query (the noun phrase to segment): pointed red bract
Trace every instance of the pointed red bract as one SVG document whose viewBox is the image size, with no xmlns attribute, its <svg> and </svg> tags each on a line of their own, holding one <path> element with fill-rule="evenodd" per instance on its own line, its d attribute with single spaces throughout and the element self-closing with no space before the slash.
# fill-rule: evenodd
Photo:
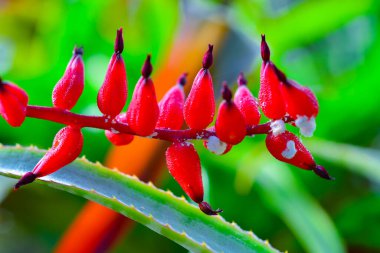
<svg viewBox="0 0 380 253">
<path fill-rule="evenodd" d="M 246 85 L 246 81 L 242 75 L 242 73 L 239 77 L 238 82 L 239 85 L 234 96 L 234 102 L 239 110 L 242 114 L 245 120 L 246 126 L 254 126 L 259 124 L 261 116 L 260 112 L 258 108 L 258 104 L 256 100 Z"/>
<path fill-rule="evenodd" d="M 4 118 L 10 126 L 16 127 L 20 126 L 24 121 L 26 116 L 26 110 L 28 101 L 28 97 L 25 91 L 19 87 L 14 84 L 0 80 L 0 113 Z"/>
<path fill-rule="evenodd" d="M 287 80 L 287 83 L 282 83 L 281 88 L 282 94 L 284 98 L 286 105 L 286 110 L 290 117 L 296 120 L 298 117 L 305 116 L 309 118 L 312 117 L 316 117 L 319 111 L 319 107 L 317 99 L 313 93 L 309 88 L 302 86 L 291 80 Z"/>
<path fill-rule="evenodd" d="M 38 163 L 35 167 L 32 172 L 39 177 L 45 176 L 50 174 L 54 172 L 75 160 L 80 154 L 83 146 L 83 136 L 81 130 L 78 126 L 67 126 L 59 131 L 54 138 L 52 147 Z"/>
<path fill-rule="evenodd" d="M 277 135 L 269 133 L 266 138 L 266 145 L 268 150 L 272 155 L 274 157 L 279 160 L 293 165 L 299 168 L 307 170 L 313 170 L 315 174 L 322 178 L 329 180 L 334 180 L 322 166 L 316 164 L 314 159 L 311 154 L 307 149 L 295 135 L 288 131 L 286 131 Z"/>
<path fill-rule="evenodd" d="M 77 126 L 66 126 L 57 133 L 53 141 L 53 145 L 43 157 L 37 164 L 34 168 L 32 172 L 29 172 L 24 175 L 15 186 L 15 190 L 16 189 L 23 185 L 33 182 L 35 178 L 43 177 L 52 173 L 60 169 L 75 160 L 80 154 L 82 149 L 83 143 L 83 136 L 81 132 L 81 128 Z"/>
<path fill-rule="evenodd" d="M 158 119 L 159 114 L 159 110 L 157 102 L 155 90 L 153 82 L 149 76 L 152 70 L 150 62 L 150 56 L 148 56 L 144 65 L 142 69 L 142 76 L 139 80 L 135 87 L 132 99 L 127 112 L 127 121 L 131 129 L 137 134 L 143 136 L 147 136 L 153 133 Z M 150 69 L 149 71 L 146 69 Z"/>
<path fill-rule="evenodd" d="M 270 52 L 269 47 L 265 39 L 265 35 L 262 35 L 261 50 L 262 61 L 263 60 L 260 73 L 260 81 L 259 100 L 259 104 L 265 116 L 271 119 L 275 120 L 280 119 L 284 117 L 286 113 L 284 100 L 281 93 L 280 86 L 280 82 L 277 76 L 276 72 L 276 68 L 274 64 L 270 60 Z"/>
<path fill-rule="evenodd" d="M 127 134 L 121 133 L 117 133 L 116 131 L 106 130 L 105 133 L 106 136 L 109 141 L 113 144 L 117 146 L 127 145 L 128 144 L 132 142 L 134 138 L 134 135 Z M 126 113 L 119 114 L 116 118 L 117 121 L 123 123 L 127 123 L 127 120 Z"/>
<path fill-rule="evenodd" d="M 312 170 L 316 165 L 315 161 L 311 154 L 306 148 L 300 141 L 297 136 L 292 133 L 288 131 L 276 135 L 269 133 L 266 138 L 266 145 L 268 150 L 275 158 L 279 160 L 293 165 L 302 169 L 308 170 Z"/>
<path fill-rule="evenodd" d="M 58 108 L 70 110 L 77 102 L 83 91 L 84 85 L 84 66 L 82 58 L 83 52 L 83 48 L 75 48 L 73 55 L 66 69 L 64 74 L 60 80 L 59 80 L 54 88 L 52 96 L 53 105 Z"/>
<path fill-rule="evenodd" d="M 184 84 L 178 83 L 169 90 L 162 99 L 159 103 L 159 115 L 157 123 L 155 128 L 164 128 L 168 129 L 177 130 L 181 129 L 184 119 L 183 114 L 183 110 L 185 99 L 185 95 L 183 87 Z"/>
<path fill-rule="evenodd" d="M 195 79 L 192 87 L 184 106 L 184 117 L 187 124 L 190 128 L 198 130 L 205 129 L 213 120 L 215 112 L 215 103 L 213 86 L 212 79 L 211 75 L 208 69 L 201 69 L 198 73 Z"/>
<path fill-rule="evenodd" d="M 241 142 L 244 138 L 246 134 L 246 129 L 245 120 L 243 116 L 233 101 L 231 100 L 232 96 L 231 92 L 225 83 L 222 91 L 224 100 L 220 105 L 216 121 L 215 126 L 216 135 L 220 140 L 229 144 L 235 145 Z"/>
<path fill-rule="evenodd" d="M 192 143 L 186 142 L 175 142 L 167 149 L 166 154 L 166 160 L 169 171 L 174 178 L 190 198 L 197 203 L 201 203 L 203 201 L 203 197 L 204 193 L 203 188 L 200 160 L 198 155 Z"/>
<path fill-rule="evenodd" d="M 115 52 L 112 57 L 108 66 L 104 82 L 99 91 L 97 101 L 98 106 L 101 112 L 105 115 L 113 118 L 121 112 L 126 102 L 127 96 L 127 84 L 126 71 L 124 61 L 121 55 L 123 48 L 122 37 L 121 30 L 118 30 L 117 35 L 115 42 Z"/>
<path fill-rule="evenodd" d="M 213 120 L 215 112 L 215 103 L 213 85 L 212 78 L 210 73 L 208 69 L 213 64 L 212 55 L 212 46 L 210 45 L 208 50 L 205 55 L 203 61 L 203 67 L 198 73 L 195 78 L 190 92 L 184 106 L 184 117 L 187 124 L 190 128 L 198 130 L 205 129 Z"/>
<path fill-rule="evenodd" d="M 265 116 L 269 118 L 274 120 L 283 118 L 285 116 L 286 112 L 284 100 L 281 93 L 280 87 L 280 83 L 275 72 L 275 68 L 272 62 L 266 62 L 268 63 L 263 62 L 261 69 L 260 78 L 259 103 L 261 109 Z"/>
</svg>

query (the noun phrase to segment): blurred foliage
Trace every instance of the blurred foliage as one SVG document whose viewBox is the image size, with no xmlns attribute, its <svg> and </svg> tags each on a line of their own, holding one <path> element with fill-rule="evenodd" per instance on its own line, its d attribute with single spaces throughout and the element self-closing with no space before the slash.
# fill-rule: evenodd
<svg viewBox="0 0 380 253">
<path fill-rule="evenodd" d="M 318 161 L 323 163 L 336 178 L 335 182 L 325 182 L 309 173 L 267 158 L 262 136 L 247 140 L 224 157 L 218 157 L 208 153 L 199 145 L 203 162 L 210 179 L 210 201 L 223 208 L 226 220 L 235 220 L 243 229 L 252 230 L 261 238 L 268 239 L 276 248 L 293 252 L 340 252 L 344 250 L 351 252 L 380 252 L 379 239 L 380 186 L 379 179 L 380 117 L 379 111 L 380 77 L 378 73 L 380 53 L 380 2 L 375 0 L 308 0 L 166 1 L 127 1 L 1 0 L 0 7 L 0 74 L 4 79 L 13 81 L 27 90 L 32 104 L 50 105 L 51 90 L 64 71 L 74 45 L 83 45 L 85 49 L 86 88 L 74 112 L 97 114 L 96 93 L 101 84 L 112 49 L 113 38 L 117 28 L 123 27 L 125 32 L 125 56 L 130 92 L 138 78 L 140 67 L 147 53 L 152 53 L 154 66 L 158 69 L 179 32 L 187 27 L 183 24 L 200 22 L 205 19 L 226 22 L 230 30 L 216 58 L 216 64 L 212 71 L 216 86 L 224 78 L 232 83 L 239 71 L 244 70 L 248 74 L 250 87 L 257 95 L 260 63 L 258 49 L 260 33 L 266 34 L 274 62 L 291 78 L 314 89 L 320 103 L 320 114 L 317 119 L 316 137 L 307 141 Z M 32 185 L 28 190 L 9 195 L 0 206 L 0 252 L 18 252 L 27 249 L 38 252 L 51 250 L 84 201 L 73 196 Z M 19 143 L 25 145 L 33 144 L 46 149 L 60 125 L 28 119 L 20 129 L 13 129 L 0 120 L 0 142 L 10 144 Z M 119 252 L 181 252 L 180 248 L 169 241 L 139 226 L 114 251 Z M 101 131 L 86 130 L 84 153 L 91 161 L 102 160 L 109 146 Z M 170 188 L 178 195 L 184 194 L 171 178 L 163 179 L 164 188 Z M 334 142 L 348 143 L 338 145 Z M 17 241 L 17 245 L 9 243 Z"/>
</svg>

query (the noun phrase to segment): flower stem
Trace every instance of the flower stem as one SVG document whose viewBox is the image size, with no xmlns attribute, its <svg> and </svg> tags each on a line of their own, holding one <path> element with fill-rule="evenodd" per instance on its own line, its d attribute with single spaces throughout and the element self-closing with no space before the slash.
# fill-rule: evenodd
<svg viewBox="0 0 380 253">
<path fill-rule="evenodd" d="M 87 127 L 100 129 L 117 131 L 121 133 L 129 134 L 139 136 L 134 132 L 133 132 L 127 124 L 119 122 L 114 119 L 111 119 L 104 116 L 90 116 L 73 113 L 69 111 L 53 107 L 47 107 L 28 105 L 26 116 L 30 118 L 35 118 L 50 121 L 67 125 L 76 125 L 82 128 Z M 215 136 L 215 130 L 212 128 L 201 130 L 186 129 L 184 130 L 174 130 L 157 128 L 152 135 L 147 137 L 173 142 L 174 141 L 179 141 L 196 140 L 207 139 L 212 136 Z M 260 134 L 267 134 L 271 131 L 270 122 L 269 122 L 255 126 L 249 127 L 247 129 L 247 136 L 250 136 Z M 286 122 L 290 122 L 292 119 L 285 119 Z"/>
</svg>

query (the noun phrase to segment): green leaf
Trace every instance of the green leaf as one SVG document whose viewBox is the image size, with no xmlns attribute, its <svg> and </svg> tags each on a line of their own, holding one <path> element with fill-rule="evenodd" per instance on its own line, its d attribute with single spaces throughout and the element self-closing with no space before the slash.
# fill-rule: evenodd
<svg viewBox="0 0 380 253">
<path fill-rule="evenodd" d="M 379 184 L 380 182 L 380 151 L 368 148 L 364 148 L 352 145 L 347 144 L 343 144 L 322 140 L 315 140 L 306 142 L 306 144 L 310 149 L 315 156 L 322 159 L 339 165 L 344 167 L 369 179 Z"/>
<path fill-rule="evenodd" d="M 63 169 L 36 182 L 63 190 L 99 203 L 112 209 L 144 225 L 160 234 L 165 236 L 193 252 L 279 252 L 258 238 L 251 232 L 244 231 L 235 224 L 228 223 L 220 216 L 213 217 L 205 215 L 194 206 L 190 204 L 183 198 L 177 198 L 171 193 L 158 189 L 151 184 L 146 184 L 133 177 L 122 174 L 115 170 L 109 170 L 99 164 L 92 164 L 83 158 L 77 160 Z M 45 152 L 33 148 L 26 148 L 2 146 L 0 150 L 0 174 L 9 177 L 18 178 L 26 172 L 31 170 Z M 26 186 L 20 190 L 28 190 Z"/>
<path fill-rule="evenodd" d="M 260 172 L 257 178 L 257 185 L 263 199 L 273 211 L 279 215 L 298 238 L 307 252 L 315 253 L 332 252 L 345 252 L 343 243 L 332 221 L 328 215 L 318 203 L 308 194 L 306 189 L 296 179 L 292 174 L 287 166 L 274 160 L 273 161 L 262 159 Z"/>
<path fill-rule="evenodd" d="M 12 187 L 15 182 L 13 179 L 6 178 L 0 177 L 0 203 L 6 198 Z"/>
<path fill-rule="evenodd" d="M 264 203 L 277 215 L 284 221 L 297 238 L 307 253 L 308 252 L 314 253 L 321 252 L 344 252 L 344 247 L 341 239 L 333 222 L 326 212 L 314 198 L 309 194 L 305 188 L 293 175 L 291 170 L 296 168 L 289 168 L 284 164 L 275 160 L 266 153 L 263 145 L 251 145 L 250 152 L 244 151 L 244 143 L 242 147 L 238 147 L 233 151 L 231 155 L 238 155 L 241 159 L 231 158 L 230 154 L 216 158 L 211 156 L 204 156 L 203 162 L 207 162 L 206 166 L 215 166 L 221 169 L 237 172 L 237 180 L 240 180 L 234 185 L 239 186 L 238 191 L 247 192 L 252 186 L 257 190 Z"/>
</svg>

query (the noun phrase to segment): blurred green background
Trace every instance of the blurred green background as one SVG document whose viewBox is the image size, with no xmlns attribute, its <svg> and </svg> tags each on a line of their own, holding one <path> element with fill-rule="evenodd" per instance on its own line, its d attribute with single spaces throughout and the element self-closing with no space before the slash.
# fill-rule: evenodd
<svg viewBox="0 0 380 253">
<path fill-rule="evenodd" d="M 205 22 L 220 22 L 228 28 L 218 50 L 212 73 L 217 87 L 223 79 L 233 83 L 239 71 L 246 71 L 252 91 L 257 94 L 259 86 L 259 41 L 261 33 L 265 33 L 272 52 L 272 59 L 290 78 L 310 87 L 316 94 L 320 103 L 320 113 L 317 119 L 317 130 L 314 137 L 303 141 L 322 165 L 337 179 L 332 182 L 324 181 L 312 174 L 278 162 L 269 156 L 261 136 L 248 139 L 221 158 L 211 154 L 199 147 L 206 177 L 208 198 L 216 206 L 224 208 L 223 217 L 240 225 L 243 229 L 251 230 L 262 239 L 268 239 L 272 245 L 282 251 L 299 252 L 380 252 L 380 73 L 380 36 L 379 32 L 380 2 L 375 0 L 349 1 L 329 0 L 158 1 L 138 0 L 123 1 L 57 0 L 53 1 L 21 0 L 0 0 L 0 75 L 6 80 L 12 80 L 28 92 L 31 104 L 51 106 L 51 91 L 65 69 L 75 44 L 85 47 L 86 83 L 84 92 L 73 112 L 97 115 L 96 94 L 102 82 L 113 47 L 115 32 L 118 27 L 124 27 L 125 49 L 124 57 L 127 67 L 130 92 L 139 77 L 141 65 L 147 53 L 152 53 L 154 69 L 159 69 L 176 38 L 193 24 Z M 27 190 L 12 193 L 9 186 L 15 181 L 0 177 L 0 252 L 48 252 L 52 250 L 85 201 L 70 194 L 32 184 Z M 28 119 L 22 127 L 13 129 L 0 119 L 0 143 L 7 144 L 35 145 L 47 149 L 61 125 Z M 120 243 L 112 252 L 186 252 L 183 248 L 142 226 L 137 226 Z M 110 146 L 102 131 L 87 129 L 83 154 L 92 161 L 103 161 Z M 170 188 L 177 195 L 184 194 L 171 177 L 166 176 L 162 188 Z"/>
</svg>

